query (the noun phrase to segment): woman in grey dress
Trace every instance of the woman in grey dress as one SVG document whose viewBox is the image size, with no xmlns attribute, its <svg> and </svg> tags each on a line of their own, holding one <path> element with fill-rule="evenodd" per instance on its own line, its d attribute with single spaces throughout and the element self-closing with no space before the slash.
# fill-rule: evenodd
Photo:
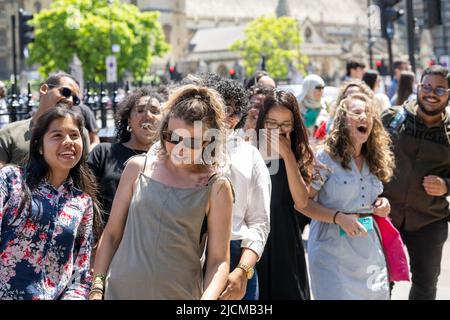
<svg viewBox="0 0 450 320">
<path fill-rule="evenodd" d="M 311 187 L 309 205 L 301 211 L 312 218 L 311 227 L 308 244 L 308 253 L 312 292 L 315 299 L 351 300 L 356 299 L 389 299 L 389 286 L 386 262 L 375 222 L 371 215 L 376 215 L 386 217 L 391 210 L 387 199 L 379 197 L 383 189 L 382 182 L 386 182 L 392 177 L 394 161 L 390 147 L 390 139 L 383 127 L 379 118 L 375 113 L 372 101 L 366 95 L 356 94 L 343 100 L 337 108 L 334 127 L 326 141 L 325 148 L 317 153 L 316 157 L 321 178 L 312 182 Z"/>
<path fill-rule="evenodd" d="M 180 88 L 167 103 L 159 134 L 162 148 L 158 157 L 140 156 L 132 158 L 126 166 L 113 202 L 110 218 L 100 241 L 95 261 L 93 286 L 90 299 L 122 299 L 217 299 L 225 287 L 229 271 L 232 198 L 232 189 L 227 179 L 213 173 L 223 164 L 224 118 L 224 108 L 216 92 L 207 88 L 190 85 Z M 206 234 L 208 238 L 207 256 L 203 275 L 201 259 L 205 248 Z M 212 131 L 214 139 L 207 137 Z"/>
</svg>

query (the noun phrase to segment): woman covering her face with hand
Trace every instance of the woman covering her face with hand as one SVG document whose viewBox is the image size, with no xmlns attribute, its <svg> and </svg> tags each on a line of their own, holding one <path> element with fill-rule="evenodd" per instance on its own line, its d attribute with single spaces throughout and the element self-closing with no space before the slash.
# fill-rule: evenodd
<svg viewBox="0 0 450 320">
<path fill-rule="evenodd" d="M 310 299 L 308 278 L 299 222 L 299 213 L 294 208 L 294 204 L 299 210 L 307 204 L 308 196 L 308 184 L 312 176 L 313 153 L 309 145 L 307 131 L 300 117 L 298 102 L 293 94 L 281 91 L 276 91 L 271 95 L 267 96 L 263 107 L 259 115 L 257 125 L 259 141 L 259 147 L 265 160 L 269 160 L 269 171 L 271 175 L 272 190 L 270 208 L 270 233 L 262 256 L 257 265 L 260 283 L 260 299 L 266 300 L 271 299 L 306 300 Z"/>
</svg>

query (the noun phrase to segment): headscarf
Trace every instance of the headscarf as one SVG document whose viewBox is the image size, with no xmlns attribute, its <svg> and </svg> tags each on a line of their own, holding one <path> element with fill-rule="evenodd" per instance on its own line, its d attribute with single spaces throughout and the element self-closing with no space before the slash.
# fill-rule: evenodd
<svg viewBox="0 0 450 320">
<path fill-rule="evenodd" d="M 325 82 L 320 76 L 313 74 L 306 76 L 302 85 L 302 89 L 300 93 L 297 97 L 299 103 L 301 108 L 307 108 L 318 109 L 322 108 L 322 104 L 320 100 L 314 100 L 314 91 L 317 86 L 325 86 Z M 307 110 L 300 110 L 304 112 Z"/>
</svg>

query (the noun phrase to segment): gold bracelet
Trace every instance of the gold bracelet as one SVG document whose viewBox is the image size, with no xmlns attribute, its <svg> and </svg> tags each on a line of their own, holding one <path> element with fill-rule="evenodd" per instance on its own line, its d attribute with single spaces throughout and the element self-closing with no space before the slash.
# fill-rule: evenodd
<svg viewBox="0 0 450 320">
<path fill-rule="evenodd" d="M 104 283 L 105 281 L 98 278 L 97 279 L 93 279 L 95 280 L 91 283 L 96 284 L 100 284 L 104 285 Z"/>
<path fill-rule="evenodd" d="M 98 288 L 92 288 L 90 291 L 89 295 L 93 294 L 94 293 L 98 293 L 102 295 L 103 297 L 104 291 Z"/>
<path fill-rule="evenodd" d="M 92 288 L 94 288 L 98 289 L 103 290 L 105 289 L 105 285 L 102 283 L 95 282 L 92 284 Z"/>
<path fill-rule="evenodd" d="M 94 280 L 94 281 L 98 279 L 100 279 L 103 283 L 106 279 L 106 275 L 102 274 L 96 274 L 96 276 L 95 274 L 93 278 Z"/>
</svg>

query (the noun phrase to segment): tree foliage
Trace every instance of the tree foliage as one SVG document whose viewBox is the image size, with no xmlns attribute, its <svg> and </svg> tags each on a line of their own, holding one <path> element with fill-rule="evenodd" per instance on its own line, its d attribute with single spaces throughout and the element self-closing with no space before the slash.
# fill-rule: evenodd
<svg viewBox="0 0 450 320">
<path fill-rule="evenodd" d="M 307 57 L 301 53 L 300 46 L 303 41 L 299 31 L 300 29 L 298 22 L 294 19 L 289 17 L 276 17 L 271 15 L 259 17 L 248 24 L 245 30 L 245 39 L 236 41 L 229 48 L 234 51 L 240 51 L 244 61 L 244 66 L 246 70 L 247 74 L 252 74 L 257 70 L 263 54 L 266 58 L 266 64 L 267 70 L 274 78 L 286 78 L 289 71 L 289 65 L 291 64 L 301 72 L 304 73 L 307 62 Z"/>
<path fill-rule="evenodd" d="M 153 57 L 162 55 L 168 51 L 169 46 L 165 41 L 161 26 L 158 20 L 159 12 L 141 12 L 136 6 L 122 3 L 118 0 L 109 1 L 105 0 L 54 0 L 49 9 L 36 14 L 32 22 L 35 27 L 35 41 L 29 47 L 29 63 L 36 63 L 40 65 L 39 71 L 45 78 L 51 72 L 58 70 L 67 70 L 75 53 L 81 61 L 85 78 L 97 81 L 104 81 L 106 77 L 105 58 L 112 53 L 110 35 L 112 35 L 112 43 L 120 45 L 120 52 L 116 53 L 118 77 L 121 78 L 126 70 L 132 73 L 135 79 L 142 79 L 151 65 Z"/>
</svg>

